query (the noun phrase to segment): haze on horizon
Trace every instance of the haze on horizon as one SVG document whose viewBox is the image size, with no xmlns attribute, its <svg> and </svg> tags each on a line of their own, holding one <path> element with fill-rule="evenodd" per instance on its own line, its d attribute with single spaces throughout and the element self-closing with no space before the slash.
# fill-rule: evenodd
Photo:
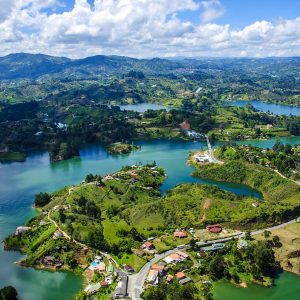
<svg viewBox="0 0 300 300">
<path fill-rule="evenodd" d="M 96 0 L 0 0 L 0 30 L 1 56 L 16 52 L 37 53 L 74 58 L 78 58 L 101 54 L 126 56 L 142 58 L 161 57 L 245 57 L 300 56 L 300 1 L 294 0 L 281 1 L 277 0 L 245 0 L 241 1 L 229 0 Z"/>
</svg>

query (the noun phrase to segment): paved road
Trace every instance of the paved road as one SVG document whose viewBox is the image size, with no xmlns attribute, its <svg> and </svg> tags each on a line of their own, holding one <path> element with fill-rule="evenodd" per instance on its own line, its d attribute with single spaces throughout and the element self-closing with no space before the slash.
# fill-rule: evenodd
<svg viewBox="0 0 300 300">
<path fill-rule="evenodd" d="M 208 148 L 208 154 L 210 157 L 211 162 L 216 163 L 222 163 L 214 157 L 213 150 L 211 144 L 207 135 L 204 137 L 206 137 Z"/>
<path fill-rule="evenodd" d="M 159 261 L 170 254 L 174 253 L 179 250 L 176 248 L 157 255 L 151 260 L 145 264 L 139 273 L 129 276 L 128 291 L 128 295 L 133 300 L 141 300 L 140 295 L 143 291 L 143 286 L 147 275 L 150 269 L 151 265 Z M 225 242 L 231 240 L 235 238 L 241 238 L 245 237 L 245 232 L 241 232 L 229 237 L 206 241 L 208 242 L 196 243 L 200 246 L 203 246 L 218 242 Z M 266 228 L 260 230 L 252 231 L 250 235 L 256 235 L 261 234 L 265 231 L 271 231 L 282 228 L 286 226 L 297 222 L 297 218 L 288 222 L 278 225 L 272 227 Z"/>
</svg>

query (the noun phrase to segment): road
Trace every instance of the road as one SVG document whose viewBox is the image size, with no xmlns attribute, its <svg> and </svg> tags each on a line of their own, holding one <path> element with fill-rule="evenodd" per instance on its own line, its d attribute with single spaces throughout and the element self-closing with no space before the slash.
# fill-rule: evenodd
<svg viewBox="0 0 300 300">
<path fill-rule="evenodd" d="M 221 164 L 220 163 L 222 162 L 218 160 L 214 157 L 213 150 L 211 144 L 207 135 L 204 137 L 206 137 L 208 149 L 208 154 L 210 158 L 210 162 L 217 163 Z"/>
<path fill-rule="evenodd" d="M 143 291 L 143 286 L 147 275 L 149 271 L 152 264 L 156 263 L 165 257 L 179 250 L 175 248 L 173 249 L 157 255 L 151 260 L 145 264 L 141 270 L 136 274 L 129 276 L 128 291 L 128 295 L 133 300 L 141 300 L 140 295 Z M 241 238 L 245 237 L 245 231 L 232 236 L 224 238 L 207 241 L 208 242 L 198 243 L 198 245 L 203 246 L 209 245 L 213 243 L 220 242 L 225 242 L 231 240 L 235 238 Z M 252 230 L 251 235 L 256 235 L 261 234 L 265 231 L 271 231 L 282 228 L 286 226 L 291 224 L 296 223 L 298 218 L 282 224 L 259 230 L 253 231 Z"/>
</svg>

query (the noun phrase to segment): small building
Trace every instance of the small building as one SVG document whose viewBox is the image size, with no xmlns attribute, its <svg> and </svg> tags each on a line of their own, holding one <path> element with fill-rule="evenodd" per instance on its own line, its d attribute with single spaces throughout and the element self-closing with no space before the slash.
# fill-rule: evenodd
<svg viewBox="0 0 300 300">
<path fill-rule="evenodd" d="M 251 205 L 256 208 L 259 207 L 259 203 L 257 202 L 253 202 Z"/>
<path fill-rule="evenodd" d="M 165 270 L 165 266 L 160 264 L 153 264 L 150 268 L 150 270 L 154 270 L 157 271 L 160 276 L 164 274 Z"/>
<path fill-rule="evenodd" d="M 177 263 L 182 261 L 182 257 L 179 255 L 175 253 L 171 254 L 163 259 L 163 261 L 164 261 L 168 264 L 173 263 Z"/>
<path fill-rule="evenodd" d="M 175 231 L 174 233 L 174 237 L 181 238 L 187 238 L 188 236 L 188 234 L 184 231 Z"/>
<path fill-rule="evenodd" d="M 97 264 L 96 268 L 95 266 L 95 271 L 98 271 L 100 273 L 104 273 L 106 270 L 106 266 L 104 262 L 99 262 L 101 263 Z"/>
<path fill-rule="evenodd" d="M 15 232 L 15 235 L 19 235 L 32 229 L 30 228 L 32 227 L 21 226 L 17 227 L 17 228 Z"/>
<path fill-rule="evenodd" d="M 100 287 L 102 288 L 108 286 L 108 283 L 106 281 L 102 281 L 101 283 L 100 281 Z"/>
<path fill-rule="evenodd" d="M 186 277 L 184 278 L 179 280 L 179 284 L 183 285 L 186 284 L 193 281 L 192 280 L 192 279 L 188 277 Z"/>
<path fill-rule="evenodd" d="M 174 278 L 175 277 L 170 274 L 168 274 L 166 278 L 166 282 L 169 283 L 171 283 L 173 280 Z"/>
<path fill-rule="evenodd" d="M 148 274 L 147 278 L 147 282 L 153 284 L 157 284 L 158 282 L 158 272 L 157 270 L 153 270 L 151 269 Z"/>
<path fill-rule="evenodd" d="M 247 241 L 242 239 L 239 239 L 237 243 L 237 247 L 238 249 L 247 248 L 249 245 Z"/>
<path fill-rule="evenodd" d="M 53 235 L 53 239 L 56 239 L 64 237 L 64 235 L 60 230 L 56 230 Z"/>
<path fill-rule="evenodd" d="M 105 278 L 105 282 L 109 285 L 113 283 L 113 277 L 111 276 L 109 276 Z"/>
<path fill-rule="evenodd" d="M 142 257 L 146 256 L 146 253 L 141 249 L 137 249 L 135 253 L 136 253 L 137 256 Z"/>
<path fill-rule="evenodd" d="M 175 275 L 178 280 L 180 280 L 186 278 L 186 275 L 182 272 L 177 272 Z"/>
<path fill-rule="evenodd" d="M 152 250 L 156 249 L 155 248 L 154 244 L 152 242 L 148 241 L 146 241 L 142 246 L 143 249 Z"/>
<path fill-rule="evenodd" d="M 205 228 L 211 233 L 220 233 L 222 230 L 222 226 L 219 224 L 213 224 L 215 225 L 210 225 Z"/>
<path fill-rule="evenodd" d="M 124 270 L 128 273 L 134 273 L 134 271 L 133 267 L 127 264 L 125 265 L 124 266 Z"/>
<path fill-rule="evenodd" d="M 181 251 L 177 251 L 176 254 L 180 256 L 184 259 L 185 259 L 185 260 L 189 258 L 189 255 L 186 253 Z"/>
</svg>

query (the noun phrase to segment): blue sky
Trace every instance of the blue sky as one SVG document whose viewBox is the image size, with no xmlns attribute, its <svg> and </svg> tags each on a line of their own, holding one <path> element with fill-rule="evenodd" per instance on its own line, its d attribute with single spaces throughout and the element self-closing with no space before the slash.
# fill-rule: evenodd
<svg viewBox="0 0 300 300">
<path fill-rule="evenodd" d="M 138 57 L 169 56 L 223 56 L 236 57 L 300 56 L 300 0 L 8 0 L 0 0 L 0 56 L 13 52 L 43 53 L 73 57 L 80 57 L 98 54 L 104 54 L 125 55 Z"/>
<path fill-rule="evenodd" d="M 271 21 L 275 21 L 280 18 L 287 19 L 293 19 L 299 16 L 300 10 L 300 0 L 220 0 L 225 9 L 225 12 L 223 16 L 217 19 L 216 24 L 230 24 L 233 29 L 240 29 L 256 21 L 264 20 Z M 186 11 L 178 13 L 178 17 L 183 20 L 189 21 L 196 25 L 200 22 L 201 7 L 194 11 Z M 62 7 L 56 8 L 55 11 L 60 13 L 71 10 L 74 6 L 75 0 L 60 0 Z M 86 0 L 93 7 L 94 0 Z M 201 4 L 202 0 L 196 0 L 197 3 Z"/>
</svg>

